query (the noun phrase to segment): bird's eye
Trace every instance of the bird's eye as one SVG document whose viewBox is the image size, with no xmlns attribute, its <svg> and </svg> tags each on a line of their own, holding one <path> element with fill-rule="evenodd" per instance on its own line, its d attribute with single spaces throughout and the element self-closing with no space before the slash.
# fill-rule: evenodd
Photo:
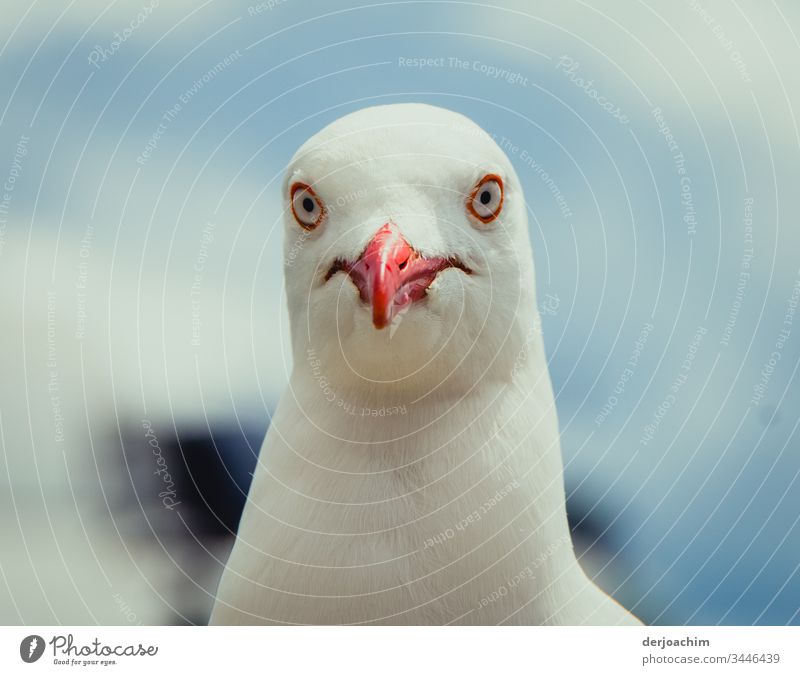
<svg viewBox="0 0 800 675">
<path fill-rule="evenodd" d="M 470 194 L 467 205 L 470 213 L 483 223 L 488 223 L 496 219 L 502 209 L 504 196 L 502 179 L 497 174 L 488 174 L 481 179 Z"/>
<path fill-rule="evenodd" d="M 326 212 L 324 206 L 311 187 L 302 183 L 295 183 L 291 189 L 291 206 L 293 214 L 298 223 L 304 228 L 310 230 L 314 229 L 321 223 L 325 216 Z"/>
</svg>

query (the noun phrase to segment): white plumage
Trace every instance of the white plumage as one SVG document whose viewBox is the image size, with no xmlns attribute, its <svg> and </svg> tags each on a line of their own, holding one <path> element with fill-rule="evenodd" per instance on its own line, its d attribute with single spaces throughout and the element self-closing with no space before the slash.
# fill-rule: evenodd
<svg viewBox="0 0 800 675">
<path fill-rule="evenodd" d="M 462 115 L 426 105 L 402 104 L 364 109 L 334 122 L 304 144 L 290 163 L 286 180 L 286 285 L 293 345 L 294 369 L 264 442 L 236 542 L 219 587 L 211 623 L 580 624 L 639 623 L 588 580 L 576 561 L 567 524 L 557 417 L 537 315 L 534 272 L 524 197 L 510 161 L 487 134 Z M 384 258 L 400 249 L 411 252 L 410 262 Z M 499 205 L 497 217 L 486 222 L 483 216 Z"/>
</svg>

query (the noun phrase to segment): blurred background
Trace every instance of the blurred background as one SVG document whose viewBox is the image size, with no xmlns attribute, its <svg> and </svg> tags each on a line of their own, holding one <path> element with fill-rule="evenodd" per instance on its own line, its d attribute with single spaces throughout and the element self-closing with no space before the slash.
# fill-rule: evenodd
<svg viewBox="0 0 800 675">
<path fill-rule="evenodd" d="M 527 194 L 545 336 L 563 432 L 569 511 L 582 563 L 599 584 L 647 622 L 666 624 L 800 624 L 800 385 L 800 255 L 800 130 L 800 5 L 788 0 L 579 2 L 301 1 L 170 3 L 149 0 L 5 3 L 0 38 L 0 381 L 0 624 L 205 623 L 235 529 L 260 443 L 291 367 L 282 284 L 281 173 L 297 146 L 333 119 L 366 105 L 419 100 L 463 112 L 493 134 L 515 164 Z"/>
</svg>

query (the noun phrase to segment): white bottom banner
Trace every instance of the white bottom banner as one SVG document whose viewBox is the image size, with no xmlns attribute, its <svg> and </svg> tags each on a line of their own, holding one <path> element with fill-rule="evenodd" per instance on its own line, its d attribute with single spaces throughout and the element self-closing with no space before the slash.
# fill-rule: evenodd
<svg viewBox="0 0 800 675">
<path fill-rule="evenodd" d="M 558 627 L 265 627 L 1 627 L 0 632 L 0 670 L 1 674 L 62 672 L 167 673 L 310 673 L 341 674 L 479 673 L 483 675 L 512 672 L 547 673 L 633 673 L 645 670 L 700 672 L 740 672 L 800 673 L 800 627 L 680 627 L 580 628 Z"/>
</svg>

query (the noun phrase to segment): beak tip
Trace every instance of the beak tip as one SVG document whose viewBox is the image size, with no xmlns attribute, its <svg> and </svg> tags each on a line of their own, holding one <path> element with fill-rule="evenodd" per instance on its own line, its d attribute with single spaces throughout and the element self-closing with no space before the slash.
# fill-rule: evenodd
<svg viewBox="0 0 800 675">
<path fill-rule="evenodd" d="M 373 314 L 373 325 L 377 330 L 381 330 L 387 327 L 391 322 L 391 317 L 386 315 L 380 314 Z"/>
<path fill-rule="evenodd" d="M 395 313 L 395 296 L 402 285 L 407 265 L 413 251 L 408 243 L 391 223 L 386 223 L 373 237 L 359 260 L 359 264 L 362 268 L 360 274 L 363 279 L 362 299 L 372 305 L 372 322 L 376 330 L 382 330 L 392 323 Z"/>
</svg>

